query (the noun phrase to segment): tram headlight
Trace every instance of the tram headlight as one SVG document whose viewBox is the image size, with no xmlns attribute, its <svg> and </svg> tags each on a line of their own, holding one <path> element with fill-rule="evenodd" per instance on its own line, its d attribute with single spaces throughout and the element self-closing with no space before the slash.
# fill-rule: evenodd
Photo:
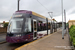
<svg viewBox="0 0 75 50">
<path fill-rule="evenodd" d="M 16 35 L 16 37 L 22 36 L 20 35 Z"/>
</svg>

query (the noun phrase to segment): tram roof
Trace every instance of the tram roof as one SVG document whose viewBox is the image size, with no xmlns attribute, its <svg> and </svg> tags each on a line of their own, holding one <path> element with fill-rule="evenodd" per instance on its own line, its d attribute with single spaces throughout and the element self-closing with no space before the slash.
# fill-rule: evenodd
<svg viewBox="0 0 75 50">
<path fill-rule="evenodd" d="M 23 10 L 19 10 L 19 11 L 14 12 L 17 13 L 26 13 L 34 15 L 45 19 L 47 18 L 39 14 L 32 11 Z M 52 21 L 51 20 L 51 19 L 48 18 L 48 20 Z"/>
<path fill-rule="evenodd" d="M 46 19 L 47 18 L 43 16 L 34 12 L 32 12 L 33 15 Z"/>
<path fill-rule="evenodd" d="M 32 11 L 23 10 L 19 10 L 19 11 L 14 12 L 17 13 L 25 13 L 32 14 Z"/>
</svg>

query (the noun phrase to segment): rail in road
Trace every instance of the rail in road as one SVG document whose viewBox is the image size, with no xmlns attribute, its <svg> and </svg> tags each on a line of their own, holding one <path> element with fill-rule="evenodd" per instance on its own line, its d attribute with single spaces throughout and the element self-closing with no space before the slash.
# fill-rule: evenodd
<svg viewBox="0 0 75 50">
<path fill-rule="evenodd" d="M 16 49 L 16 48 L 21 46 L 25 44 L 28 44 L 26 43 L 9 43 L 5 42 L 7 43 L 0 44 L 0 50 L 12 50 Z"/>
</svg>

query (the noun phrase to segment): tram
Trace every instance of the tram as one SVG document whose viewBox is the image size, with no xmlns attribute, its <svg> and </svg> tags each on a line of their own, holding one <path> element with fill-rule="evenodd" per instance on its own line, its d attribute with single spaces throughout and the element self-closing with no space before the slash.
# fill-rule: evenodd
<svg viewBox="0 0 75 50">
<path fill-rule="evenodd" d="M 51 24 L 51 20 L 41 15 L 31 11 L 23 10 L 18 10 L 20 11 L 16 11 L 13 15 L 9 22 L 7 31 L 6 40 L 7 42 L 12 43 L 20 43 L 25 42 L 32 41 L 36 39 L 38 39 L 47 35 L 50 34 Z M 56 22 L 52 22 L 53 24 L 53 29 L 56 30 L 57 29 L 56 26 Z"/>
</svg>

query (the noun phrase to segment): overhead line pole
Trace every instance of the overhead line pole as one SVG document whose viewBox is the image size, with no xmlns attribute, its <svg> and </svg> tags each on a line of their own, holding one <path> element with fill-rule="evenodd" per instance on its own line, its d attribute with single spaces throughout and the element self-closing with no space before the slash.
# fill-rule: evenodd
<svg viewBox="0 0 75 50">
<path fill-rule="evenodd" d="M 66 28 L 66 12 L 64 8 L 64 16 L 65 26 L 65 30 Z"/>
<path fill-rule="evenodd" d="M 61 0 L 61 4 L 62 16 L 62 39 L 64 39 L 64 28 L 63 17 L 63 0 Z"/>
<path fill-rule="evenodd" d="M 21 0 L 18 0 L 18 4 L 17 11 L 19 11 L 19 1 Z"/>
<path fill-rule="evenodd" d="M 51 33 L 53 33 L 52 21 L 51 21 Z M 53 12 L 48 12 L 50 17 L 51 17 L 51 20 L 52 20 L 52 16 L 49 14 L 51 13 L 52 15 Z"/>
</svg>

